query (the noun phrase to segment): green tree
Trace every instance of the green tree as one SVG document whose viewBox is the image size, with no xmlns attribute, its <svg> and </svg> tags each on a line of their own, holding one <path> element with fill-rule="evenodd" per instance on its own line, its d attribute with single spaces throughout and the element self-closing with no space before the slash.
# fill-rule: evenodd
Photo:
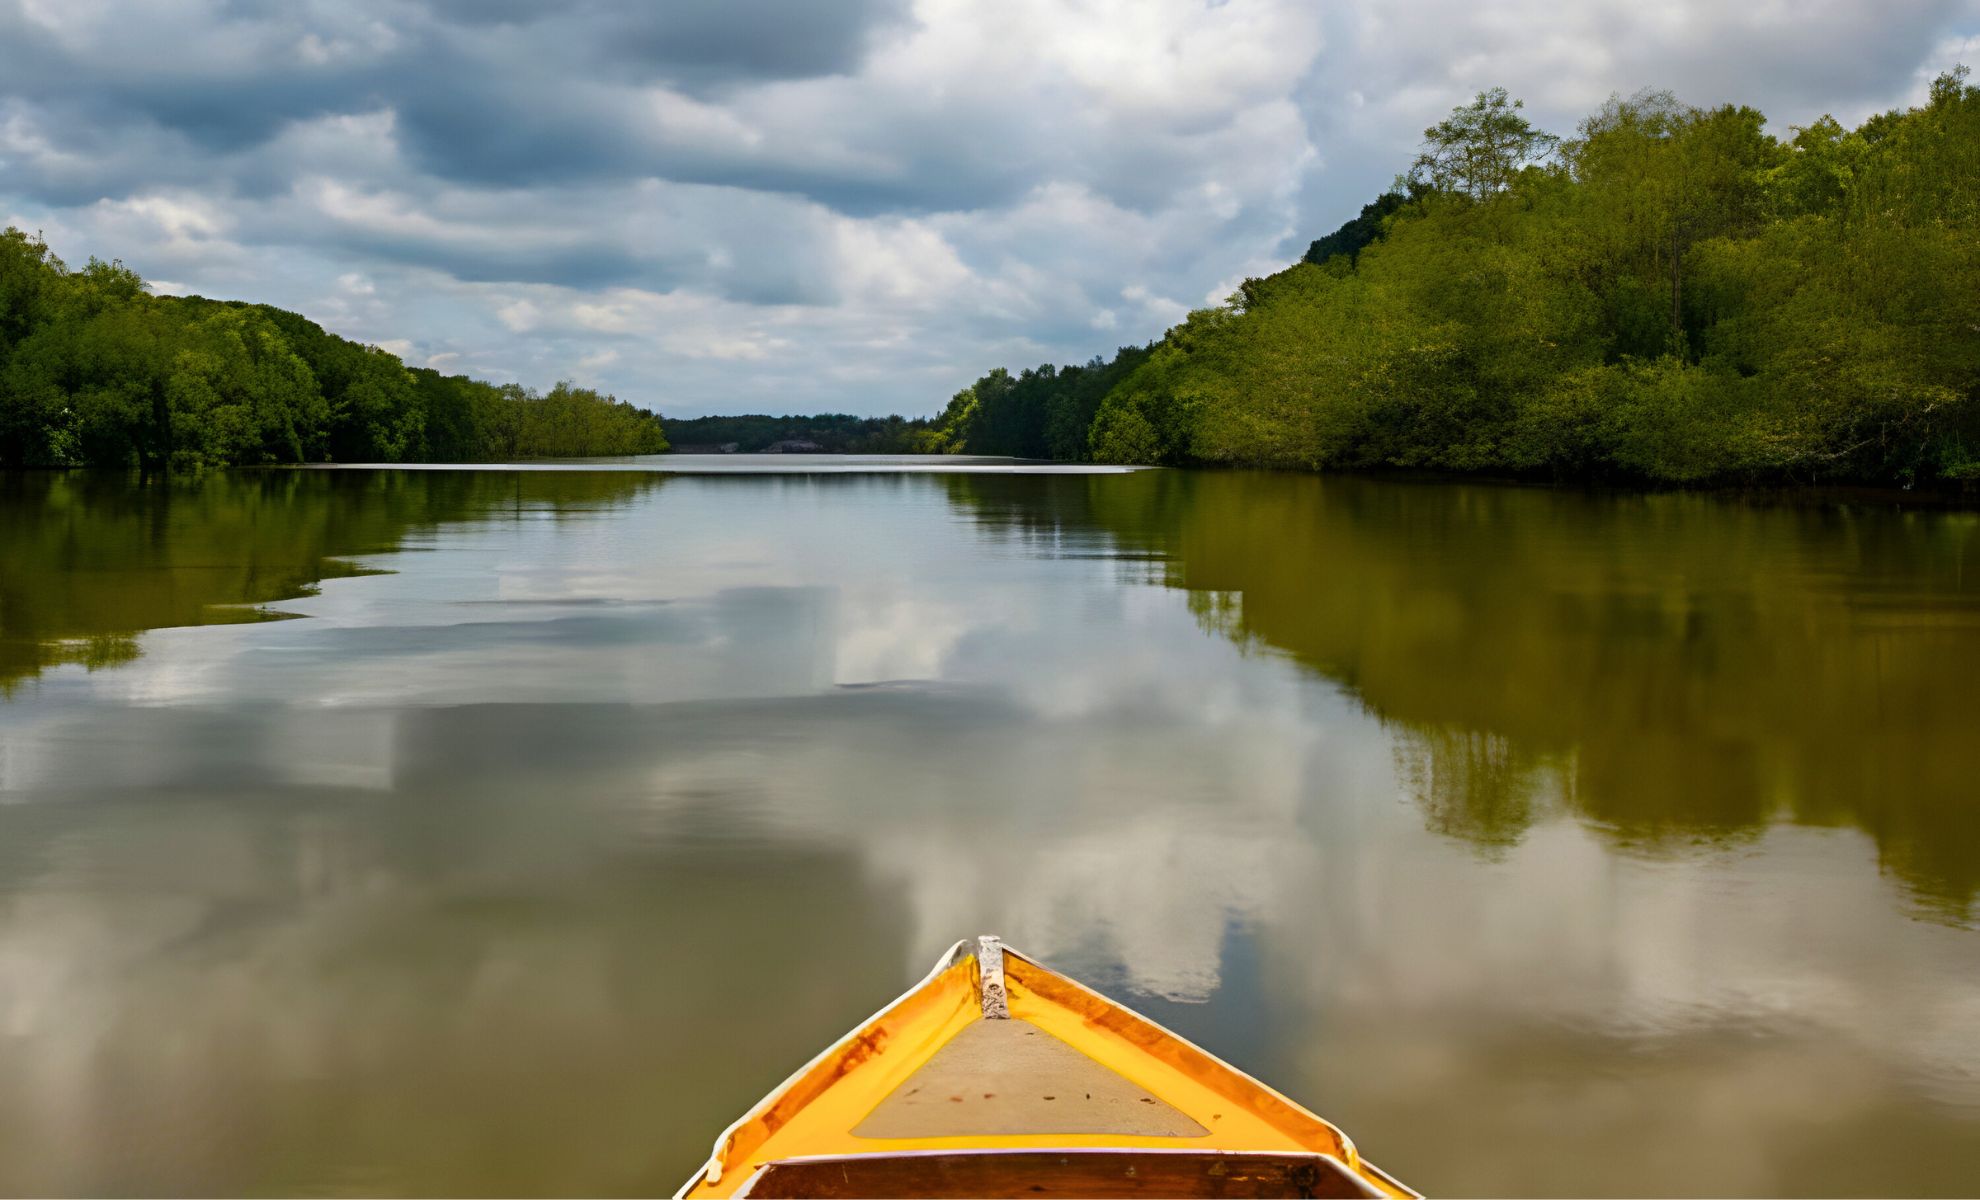
<svg viewBox="0 0 1980 1200">
<path fill-rule="evenodd" d="M 1633 351 L 1694 355 L 1697 348 L 1687 329 L 1683 287 L 1688 256 L 1705 239 L 1755 233 L 1766 215 L 1765 178 L 1779 158 L 1778 146 L 1764 133 L 1764 117 L 1754 109 L 1728 106 L 1706 111 L 1682 104 L 1667 92 L 1644 92 L 1626 101 L 1615 98 L 1585 122 L 1567 154 L 1585 197 L 1594 231 L 1603 241 L 1603 259 L 1622 269 L 1619 311 L 1625 324 L 1638 317 L 1624 346 Z M 1642 308 L 1631 309 L 1630 298 L 1661 293 L 1662 332 L 1653 347 Z"/>
<path fill-rule="evenodd" d="M 1343 224 L 1333 232 L 1311 243 L 1302 261 L 1319 265 L 1337 257 L 1346 257 L 1352 265 L 1364 248 L 1381 239 L 1388 219 L 1402 209 L 1414 199 L 1420 199 L 1421 185 L 1387 192 L 1363 207 L 1357 217 Z"/>
<path fill-rule="evenodd" d="M 1483 199 L 1508 189 L 1522 170 L 1545 160 L 1559 143 L 1557 138 L 1535 128 L 1519 114 L 1524 101 L 1511 99 L 1504 88 L 1496 87 L 1480 92 L 1472 104 L 1457 107 L 1448 118 L 1424 131 L 1425 146 L 1411 167 L 1409 180 L 1432 189 Z"/>
<path fill-rule="evenodd" d="M 564 383 L 543 397 L 519 387 L 409 370 L 394 355 L 335 336 L 300 315 L 259 305 L 151 296 L 137 274 L 116 261 L 91 260 L 72 272 L 38 239 L 11 227 L 0 235 L 0 466 L 127 466 L 154 469 L 345 460 L 386 462 L 659 452 L 668 445 L 656 414 Z"/>
<path fill-rule="evenodd" d="M 1936 79 L 1923 106 L 1875 116 L 1850 131 L 1827 117 L 1776 141 L 1752 108 L 1694 108 L 1661 91 L 1611 99 L 1562 146 L 1530 127 L 1503 91 L 1489 91 L 1428 132 L 1410 193 L 1394 193 L 1313 246 L 1307 263 L 1242 285 L 1225 305 L 1193 312 L 1147 352 L 1117 359 L 1091 414 L 1084 453 L 1107 462 L 1238 463 L 1307 469 L 1388 467 L 1675 483 L 1856 481 L 1907 485 L 1980 479 L 1980 95 L 1962 68 Z M 1102 376 L 1088 367 L 987 375 L 967 392 L 974 447 L 1023 445 L 1023 423 L 1042 420 L 1049 454 L 1079 457 L 1070 389 Z M 1044 397 L 1042 415 L 1028 404 L 1027 388 Z"/>
</svg>

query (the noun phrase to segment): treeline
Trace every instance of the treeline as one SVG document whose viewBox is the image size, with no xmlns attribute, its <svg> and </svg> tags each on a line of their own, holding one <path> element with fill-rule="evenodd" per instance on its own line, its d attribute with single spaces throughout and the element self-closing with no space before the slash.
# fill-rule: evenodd
<svg viewBox="0 0 1980 1200">
<path fill-rule="evenodd" d="M 1025 369 L 1013 377 L 1005 368 L 994 369 L 954 396 L 936 421 L 927 442 L 932 452 L 958 452 L 1078 461 L 1088 459 L 1092 427 L 1105 399 L 1151 356 L 1152 347 L 1123 347 L 1111 361 L 1096 357 L 1085 364 L 1061 367 L 1050 364 Z"/>
<path fill-rule="evenodd" d="M 718 451 L 731 445 L 739 453 L 757 453 L 783 442 L 815 443 L 823 453 L 877 454 L 940 453 L 941 445 L 932 440 L 934 422 L 928 418 L 862 417 L 846 414 L 825 413 L 813 415 L 774 416 L 762 414 L 733 415 L 663 420 L 668 441 L 680 451 Z"/>
<path fill-rule="evenodd" d="M 133 270 L 95 259 L 72 271 L 39 239 L 12 227 L 0 234 L 0 467 L 91 466 L 166 468 L 320 462 L 496 461 L 519 458 L 657 453 L 668 448 L 658 415 L 585 388 L 561 383 L 546 393 L 408 367 L 386 351 L 348 341 L 293 313 L 262 305 L 151 295 Z"/>
<path fill-rule="evenodd" d="M 1086 364 L 1064 367 L 1048 364 L 1015 374 L 998 367 L 955 395 L 941 414 L 933 418 L 863 418 L 845 414 L 774 416 L 757 414 L 665 420 L 669 441 L 679 449 L 718 450 L 728 445 L 743 453 L 759 452 L 783 442 L 812 442 L 824 453 L 917 454 L 966 453 L 1042 459 L 1081 460 L 1087 457 L 1090 431 L 1103 398 L 1129 372 L 1151 353 L 1149 347 L 1122 348 L 1112 362 L 1096 358 Z"/>
<path fill-rule="evenodd" d="M 991 372 L 954 398 L 928 439 L 943 449 L 1144 463 L 1227 463 L 1299 468 L 1405 468 L 1650 482 L 1854 482 L 1912 484 L 1980 478 L 1980 93 L 1961 68 L 1937 78 L 1923 107 L 1877 115 L 1851 131 L 1828 117 L 1776 139 L 1751 107 L 1695 108 L 1661 92 L 1612 100 L 1563 140 L 1532 127 L 1503 90 L 1488 91 L 1431 130 L 1411 172 L 1287 271 L 1246 282 L 1224 306 L 1195 312 L 1152 347 L 1073 367 Z"/>
</svg>

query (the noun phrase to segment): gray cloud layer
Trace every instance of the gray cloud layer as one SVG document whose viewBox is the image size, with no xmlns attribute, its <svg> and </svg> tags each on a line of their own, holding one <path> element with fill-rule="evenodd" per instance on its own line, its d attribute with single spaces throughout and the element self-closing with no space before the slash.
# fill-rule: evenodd
<svg viewBox="0 0 1980 1200">
<path fill-rule="evenodd" d="M 0 207 L 72 257 L 120 255 L 162 288 L 269 300 L 433 366 L 540 384 L 569 375 L 673 412 L 779 409 L 927 412 L 986 365 L 1076 359 L 1156 335 L 1182 312 L 1284 262 L 1382 188 L 1405 162 L 1422 127 L 1480 87 L 1505 83 L 1559 130 L 1612 92 L 1666 85 L 1695 100 L 1751 102 L 1785 125 L 1832 110 L 1845 119 L 1915 99 L 1938 69 L 1980 56 L 1980 0 L 1743 5 L 1696 0 L 1495 3 L 1256 0 L 846 0 L 587 0 L 555 7 L 516 0 L 152 0 L 0 1 Z"/>
</svg>

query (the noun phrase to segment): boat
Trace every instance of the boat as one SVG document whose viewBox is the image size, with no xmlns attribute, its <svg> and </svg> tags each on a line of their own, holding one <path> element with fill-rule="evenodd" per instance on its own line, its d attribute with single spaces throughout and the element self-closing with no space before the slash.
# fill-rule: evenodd
<svg viewBox="0 0 1980 1200">
<path fill-rule="evenodd" d="M 1341 1129 L 1137 1013 L 987 936 L 958 942 L 919 983 L 792 1075 L 718 1136 L 709 1159 L 681 1189 L 676 1198 L 1041 1196 L 1412 1197 L 1419 1195 L 1364 1159 Z"/>
</svg>

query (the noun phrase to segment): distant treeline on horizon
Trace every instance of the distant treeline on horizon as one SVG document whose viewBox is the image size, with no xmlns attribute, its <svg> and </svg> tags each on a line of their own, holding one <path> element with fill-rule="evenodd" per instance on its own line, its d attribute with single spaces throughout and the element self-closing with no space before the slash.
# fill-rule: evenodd
<svg viewBox="0 0 1980 1200">
<path fill-rule="evenodd" d="M 1836 482 L 1911 485 L 1980 479 L 1980 93 L 1962 67 L 1937 78 L 1923 107 L 1877 115 L 1850 131 L 1828 116 L 1779 140 L 1751 107 L 1695 108 L 1657 91 L 1612 100 L 1563 140 L 1532 127 L 1501 88 L 1486 92 L 1430 130 L 1410 172 L 1287 271 L 1246 282 L 1223 306 L 1194 312 L 1157 342 L 1077 365 L 992 370 L 958 393 L 934 421 L 886 421 L 855 448 L 1145 463 L 1420 469 L 1651 483 Z M 747 417 L 697 423 L 695 441 L 795 438 L 825 419 Z"/>
<path fill-rule="evenodd" d="M 836 413 L 823 413 L 812 415 L 788 415 L 748 414 L 662 419 L 667 437 L 676 453 L 760 453 L 780 448 L 822 453 L 875 454 L 941 453 L 944 445 L 931 440 L 935 426 L 934 418 L 868 417 Z"/>
<path fill-rule="evenodd" d="M 91 466 L 165 468 L 322 462 L 471 462 L 553 457 L 655 453 L 668 449 L 658 414 L 565 382 L 544 393 L 406 366 L 393 354 L 335 336 L 300 315 L 264 305 L 151 295 L 138 275 L 119 263 L 96 260 L 72 271 L 39 239 L 11 226 L 0 234 L 0 467 Z"/>
</svg>

